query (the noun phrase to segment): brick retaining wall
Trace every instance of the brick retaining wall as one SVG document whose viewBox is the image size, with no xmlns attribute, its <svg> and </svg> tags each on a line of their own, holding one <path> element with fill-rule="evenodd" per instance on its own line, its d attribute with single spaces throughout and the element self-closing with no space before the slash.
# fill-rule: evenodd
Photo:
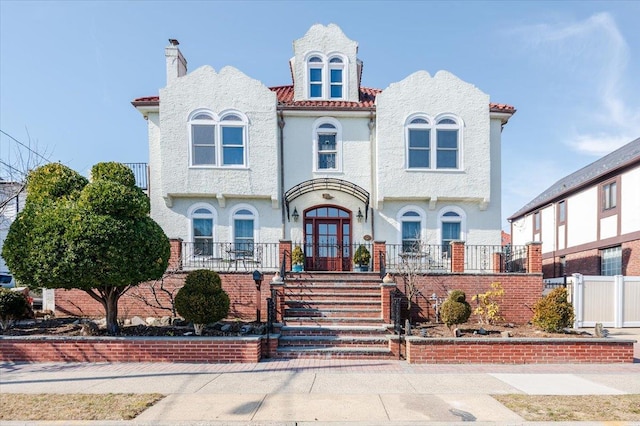
<svg viewBox="0 0 640 426">
<path fill-rule="evenodd" d="M 589 338 L 543 339 L 506 338 L 500 339 L 486 338 L 460 338 L 452 339 L 408 337 L 405 344 L 407 362 L 412 363 L 445 364 L 480 363 L 503 364 L 545 364 L 568 363 L 634 363 L 634 340 L 626 340 Z"/>
<path fill-rule="evenodd" d="M 262 337 L 197 337 L 191 338 L 169 337 L 142 338 L 122 337 L 21 337 L 1 336 L 0 341 L 0 361 L 21 362 L 191 362 L 214 363 L 255 363 L 261 359 L 262 345 Z"/>
</svg>

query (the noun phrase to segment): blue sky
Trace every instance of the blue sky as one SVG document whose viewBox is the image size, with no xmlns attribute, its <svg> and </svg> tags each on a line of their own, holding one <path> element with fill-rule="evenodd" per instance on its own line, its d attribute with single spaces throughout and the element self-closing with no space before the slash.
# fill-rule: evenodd
<svg viewBox="0 0 640 426">
<path fill-rule="evenodd" d="M 165 82 L 164 48 L 169 38 L 178 38 L 190 71 L 207 64 L 218 70 L 229 64 L 269 86 L 291 84 L 288 62 L 293 40 L 301 37 L 313 23 L 337 23 L 348 37 L 359 42 L 359 58 L 364 61 L 363 85 L 382 89 L 416 71 L 425 69 L 432 75 L 444 68 L 489 94 L 492 102 L 512 104 L 518 111 L 503 131 L 503 223 L 508 228 L 506 218 L 557 180 L 640 136 L 640 1 L 495 2 L 468 1 L 462 2 L 329 2 L 83 1 L 24 1 L 0 0 L 0 129 L 21 142 L 35 147 L 51 161 L 59 161 L 84 174 L 99 161 L 146 162 L 148 158 L 146 123 L 129 102 L 136 97 L 156 95 Z M 20 145 L 0 133 L 0 172 L 7 174 L 6 164 L 16 164 Z"/>
</svg>

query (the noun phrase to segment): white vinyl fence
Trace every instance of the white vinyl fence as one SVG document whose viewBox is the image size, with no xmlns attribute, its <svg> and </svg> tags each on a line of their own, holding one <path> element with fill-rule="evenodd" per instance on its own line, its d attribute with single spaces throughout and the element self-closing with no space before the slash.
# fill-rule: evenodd
<svg viewBox="0 0 640 426">
<path fill-rule="evenodd" d="M 617 328 L 628 327 L 640 327 L 640 277 L 632 277 L 619 275 L 613 276 L 584 276 L 580 274 L 575 274 L 571 277 L 572 289 L 572 299 L 575 315 L 574 327 L 594 327 L 596 323 L 601 323 L 605 326 Z"/>
</svg>

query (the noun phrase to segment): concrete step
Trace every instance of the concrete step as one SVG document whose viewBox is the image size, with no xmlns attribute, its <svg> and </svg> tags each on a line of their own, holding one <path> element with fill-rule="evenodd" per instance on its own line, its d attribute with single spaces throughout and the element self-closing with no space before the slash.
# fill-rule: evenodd
<svg viewBox="0 0 640 426">
<path fill-rule="evenodd" d="M 353 347 L 345 348 L 313 347 L 298 347 L 293 346 L 289 347 L 282 347 L 277 349 L 275 356 L 279 358 L 298 358 L 321 359 L 390 359 L 394 356 L 388 348 L 365 348 Z"/>
<path fill-rule="evenodd" d="M 341 336 L 279 336 L 279 348 L 290 347 L 338 347 L 342 348 L 346 347 L 371 348 L 388 348 L 388 339 L 386 335 L 345 335 Z"/>
<path fill-rule="evenodd" d="M 302 306 L 308 307 L 309 305 L 318 306 L 338 307 L 345 306 L 376 307 L 374 306 L 380 307 L 380 297 L 378 296 L 377 300 L 354 300 L 348 299 L 344 300 L 328 299 L 295 300 L 285 300 L 285 305 L 293 307 Z"/>
<path fill-rule="evenodd" d="M 284 320 L 285 324 L 290 326 L 297 325 L 333 326 L 345 325 L 360 326 L 375 325 L 379 326 L 383 323 L 380 314 L 377 318 L 355 317 L 325 317 L 317 316 L 301 317 L 285 316 Z"/>
<path fill-rule="evenodd" d="M 285 325 L 280 327 L 280 332 L 282 336 L 357 336 L 375 336 L 392 334 L 393 324 L 367 325 L 351 325 Z"/>
<path fill-rule="evenodd" d="M 289 308 L 285 309 L 285 318 L 289 317 L 310 318 L 322 317 L 327 318 L 337 317 L 364 318 L 372 318 L 381 319 L 381 311 L 380 307 L 370 309 L 364 308 L 350 308 L 344 307 L 342 308 L 325 308 L 321 309 L 309 308 Z"/>
</svg>

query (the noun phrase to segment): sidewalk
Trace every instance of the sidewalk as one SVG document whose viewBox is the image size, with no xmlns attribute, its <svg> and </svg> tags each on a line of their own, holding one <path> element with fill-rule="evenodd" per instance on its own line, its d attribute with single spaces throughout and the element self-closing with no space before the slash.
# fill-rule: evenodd
<svg viewBox="0 0 640 426">
<path fill-rule="evenodd" d="M 255 364 L 173 364 L 163 363 L 117 364 L 52 363 L 34 364 L 0 364 L 0 393 L 5 396 L 9 393 L 141 393 L 156 392 L 169 395 L 132 421 L 104 422 L 64 422 L 65 425 L 227 425 L 335 425 L 347 423 L 351 425 L 371 425 L 464 424 L 468 421 L 490 424 L 530 424 L 494 400 L 490 395 L 512 393 L 566 395 L 597 395 L 640 394 L 640 364 L 498 365 L 410 365 L 403 361 L 268 360 Z M 10 422 L 2 425 L 36 425 L 63 424 L 59 422 Z"/>
<path fill-rule="evenodd" d="M 398 361 L 313 360 L 268 360 L 252 364 L 104 363 L 50 363 L 28 364 L 0 363 L 0 394 L 3 398 L 12 393 L 161 393 L 168 396 L 131 421 L 92 422 L 88 421 L 42 422 L 2 421 L 3 426 L 30 425 L 181 426 L 206 425 L 353 425 L 463 425 L 473 420 L 477 424 L 534 425 L 543 423 L 527 422 L 492 398 L 492 394 L 567 395 L 603 395 L 640 394 L 640 328 L 609 329 L 611 338 L 636 340 L 634 347 L 636 362 L 632 364 L 581 364 L 497 365 L 490 364 L 438 365 L 416 365 Z M 553 426 L 572 425 L 601 425 L 603 422 L 554 422 Z"/>
</svg>

